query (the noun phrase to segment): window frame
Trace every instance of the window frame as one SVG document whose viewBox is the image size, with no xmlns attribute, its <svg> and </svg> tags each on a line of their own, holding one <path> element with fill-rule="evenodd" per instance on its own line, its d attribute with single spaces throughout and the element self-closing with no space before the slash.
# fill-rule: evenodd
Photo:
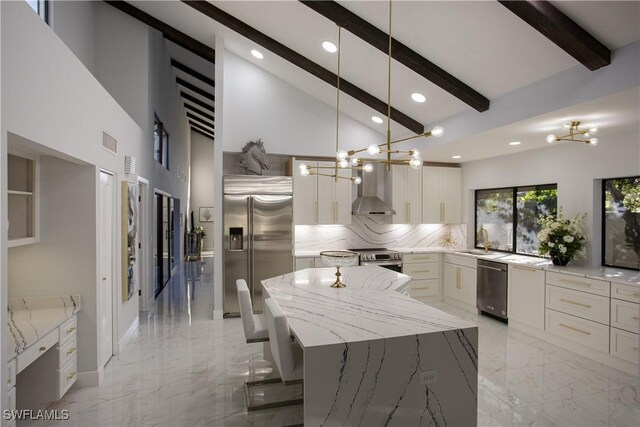
<svg viewBox="0 0 640 427">
<path fill-rule="evenodd" d="M 623 269 L 633 271 L 640 271 L 640 268 L 636 268 L 606 264 L 605 256 L 606 252 L 606 211 L 605 207 L 606 201 L 606 185 L 607 181 L 612 181 L 624 179 L 640 179 L 640 175 L 636 175 L 634 176 L 629 176 L 610 178 L 603 178 L 601 181 L 601 205 L 600 209 L 601 217 L 601 266 L 606 267 Z"/>
<path fill-rule="evenodd" d="M 170 160 L 169 153 L 170 155 L 169 140 L 169 134 L 162 121 L 161 121 L 156 113 L 154 113 L 153 138 L 153 158 L 161 165 L 166 169 L 170 171 L 169 164 Z M 156 140 L 155 141 L 156 124 L 159 136 L 158 144 L 157 157 L 156 154 Z M 165 162 L 165 157 L 166 159 L 166 165 Z"/>
<path fill-rule="evenodd" d="M 517 240 L 518 218 L 517 194 L 519 189 L 526 188 L 532 188 L 536 190 L 553 189 L 558 190 L 558 186 L 557 183 L 550 183 L 546 184 L 524 185 L 475 189 L 474 192 L 474 248 L 484 249 L 484 245 L 479 246 L 479 243 L 477 227 L 478 223 L 477 219 L 477 200 L 479 192 L 511 190 L 512 196 L 513 208 L 512 237 L 511 244 L 513 250 L 509 251 L 509 250 L 491 248 L 491 251 L 540 258 L 544 258 L 543 256 L 519 252 L 517 252 Z M 545 187 L 556 187 L 554 188 L 543 188 Z"/>
</svg>

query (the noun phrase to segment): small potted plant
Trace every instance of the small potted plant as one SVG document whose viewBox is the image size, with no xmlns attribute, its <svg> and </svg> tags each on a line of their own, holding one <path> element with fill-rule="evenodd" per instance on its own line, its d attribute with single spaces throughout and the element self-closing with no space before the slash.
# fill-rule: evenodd
<svg viewBox="0 0 640 427">
<path fill-rule="evenodd" d="M 539 255 L 549 255 L 554 265 L 567 265 L 571 260 L 584 256 L 584 244 L 586 241 L 586 237 L 582 229 L 582 225 L 586 214 L 579 214 L 573 219 L 564 219 L 562 208 L 557 215 L 551 214 L 540 217 L 541 230 L 537 235 L 540 243 L 539 250 Z"/>
</svg>

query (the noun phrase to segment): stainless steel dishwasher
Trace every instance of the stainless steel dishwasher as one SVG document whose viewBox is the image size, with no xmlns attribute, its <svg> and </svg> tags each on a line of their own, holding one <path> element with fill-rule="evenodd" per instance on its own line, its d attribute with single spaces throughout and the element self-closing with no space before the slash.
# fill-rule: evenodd
<svg viewBox="0 0 640 427">
<path fill-rule="evenodd" d="M 477 307 L 480 312 L 494 316 L 506 322 L 507 320 L 507 285 L 508 273 L 507 264 L 478 259 L 477 264 Z"/>
</svg>

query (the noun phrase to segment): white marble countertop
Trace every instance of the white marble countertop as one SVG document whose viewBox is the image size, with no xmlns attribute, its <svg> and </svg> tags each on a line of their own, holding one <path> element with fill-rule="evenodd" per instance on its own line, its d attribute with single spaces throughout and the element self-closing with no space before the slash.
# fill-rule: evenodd
<svg viewBox="0 0 640 427">
<path fill-rule="evenodd" d="M 80 311 L 80 296 L 39 297 L 10 298 L 8 302 L 8 323 L 9 337 L 7 341 L 7 354 L 10 359 L 23 352 L 40 339 L 58 327 L 72 316 Z"/>
<path fill-rule="evenodd" d="M 267 295 L 276 299 L 288 316 L 291 328 L 303 348 L 313 347 L 414 335 L 475 327 L 476 326 L 399 293 L 405 291 L 411 280 L 409 276 L 376 266 L 358 266 L 340 269 L 347 287 L 342 289 L 334 289 L 329 286 L 335 279 L 335 268 L 322 268 L 306 269 L 262 281 L 263 286 Z"/>
</svg>

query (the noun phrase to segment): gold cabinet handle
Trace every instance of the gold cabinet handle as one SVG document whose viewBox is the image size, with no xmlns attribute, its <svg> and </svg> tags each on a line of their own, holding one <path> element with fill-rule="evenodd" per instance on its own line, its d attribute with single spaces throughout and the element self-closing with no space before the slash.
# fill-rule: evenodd
<svg viewBox="0 0 640 427">
<path fill-rule="evenodd" d="M 636 316 L 632 317 L 633 320 L 640 320 L 640 317 Z"/>
<path fill-rule="evenodd" d="M 560 322 L 559 326 L 587 335 L 591 335 L 591 333 L 574 327 L 561 323 Z"/>
<path fill-rule="evenodd" d="M 590 284 L 577 281 L 568 279 L 560 279 L 561 282 L 566 283 L 572 284 L 585 287 L 591 287 L 592 285 Z"/>
<path fill-rule="evenodd" d="M 72 327 L 66 330 L 67 335 L 68 334 L 69 334 L 76 330 L 76 327 Z"/>
<path fill-rule="evenodd" d="M 457 271 L 456 286 L 457 289 L 460 289 L 460 268 L 458 267 L 456 271 Z"/>
<path fill-rule="evenodd" d="M 39 349 L 40 352 L 42 352 L 46 351 L 47 347 L 45 346 L 41 346 Z"/>
<path fill-rule="evenodd" d="M 640 296 L 640 293 L 632 293 L 631 296 L 636 297 Z"/>
<path fill-rule="evenodd" d="M 67 355 L 71 354 L 76 351 L 76 348 L 75 347 L 70 349 L 66 352 Z"/>
<path fill-rule="evenodd" d="M 75 371 L 67 375 L 67 380 L 73 378 L 76 374 L 76 372 Z"/>
<path fill-rule="evenodd" d="M 536 272 L 537 270 L 537 269 L 529 267 L 525 267 L 521 266 L 513 265 L 512 268 L 515 269 L 531 272 Z"/>
<path fill-rule="evenodd" d="M 102 280 L 105 281 L 108 279 L 106 277 L 102 277 Z"/>
<path fill-rule="evenodd" d="M 413 273 L 428 273 L 432 270 L 415 270 L 417 271 L 413 271 Z"/>
<path fill-rule="evenodd" d="M 442 204 L 442 222 L 445 222 L 446 214 L 446 204 L 444 201 Z"/>
<path fill-rule="evenodd" d="M 587 308 L 591 308 L 591 305 L 581 303 L 565 299 L 561 298 L 560 301 L 575 305 L 580 306 Z"/>
<path fill-rule="evenodd" d="M 405 219 L 406 223 L 410 223 L 410 204 L 409 202 L 405 202 Z"/>
</svg>

